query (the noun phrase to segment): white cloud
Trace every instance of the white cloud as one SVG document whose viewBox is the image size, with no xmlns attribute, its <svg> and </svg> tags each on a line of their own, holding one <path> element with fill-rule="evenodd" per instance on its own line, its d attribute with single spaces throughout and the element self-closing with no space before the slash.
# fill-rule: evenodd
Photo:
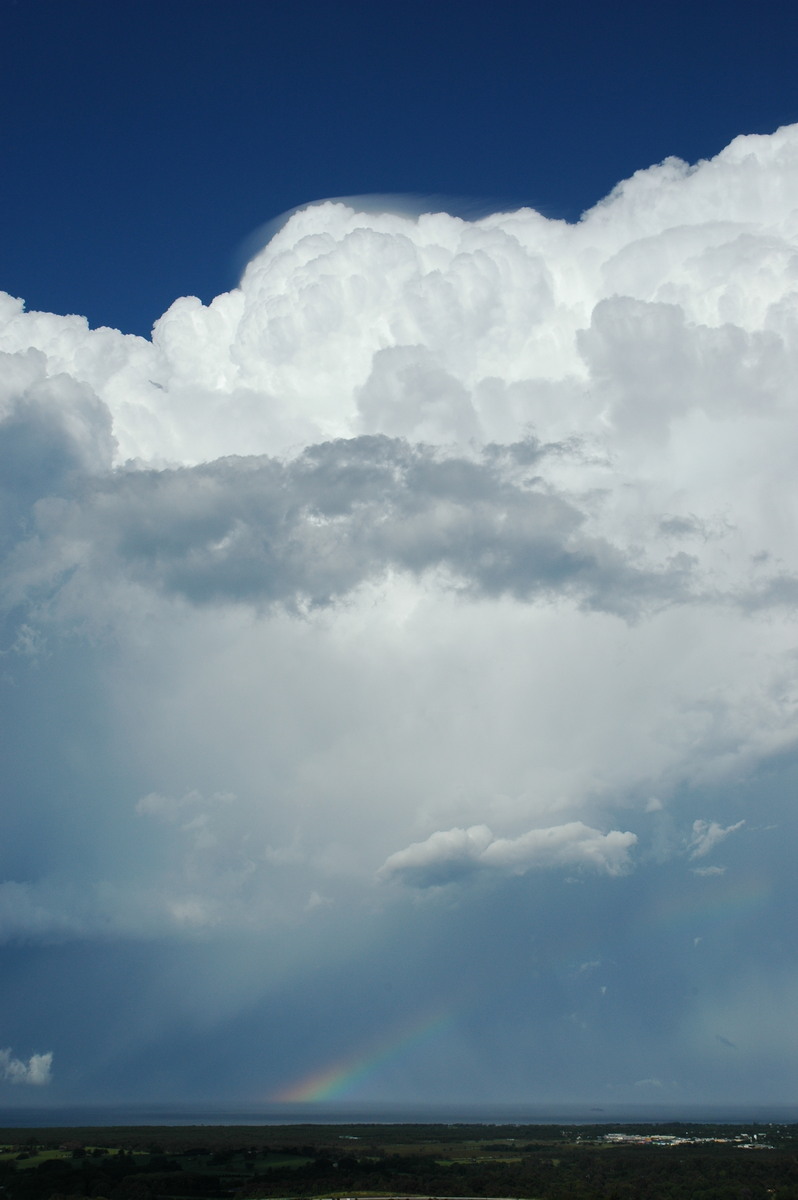
<svg viewBox="0 0 798 1200">
<path fill-rule="evenodd" d="M 725 828 L 715 821 L 699 820 L 694 821 L 692 836 L 688 845 L 691 858 L 700 858 L 708 854 L 722 841 L 745 824 L 745 820 L 741 820 Z"/>
<path fill-rule="evenodd" d="M 52 1066 L 53 1056 L 52 1052 L 41 1054 L 33 1054 L 27 1061 L 14 1057 L 10 1049 L 2 1049 L 0 1053 L 0 1077 L 13 1084 L 26 1084 L 36 1086 L 43 1086 L 49 1084 L 52 1079 Z"/>
<path fill-rule="evenodd" d="M 40 350 L 49 377 L 64 372 L 99 395 L 113 415 L 119 458 L 196 463 L 229 454 L 281 453 L 331 438 L 376 432 L 444 443 L 471 439 L 511 441 L 530 423 L 548 426 L 555 439 L 568 432 L 601 439 L 609 415 L 623 434 L 658 431 L 704 405 L 724 421 L 753 417 L 766 399 L 766 417 L 789 377 L 793 354 L 792 215 L 798 140 L 794 126 L 767 138 L 740 138 L 714 160 L 691 169 L 675 160 L 636 174 L 573 227 L 525 209 L 469 222 L 440 213 L 412 216 L 360 212 L 334 201 L 297 211 L 247 268 L 240 287 L 203 307 L 194 297 L 179 298 L 157 324 L 152 343 L 105 329 L 90 331 L 81 318 L 24 312 L 7 297 L 0 346 L 10 354 Z"/>
<path fill-rule="evenodd" d="M 629 850 L 638 841 L 634 833 L 613 831 L 605 835 L 581 822 L 572 822 L 563 825 L 529 831 L 514 839 L 496 838 L 486 826 L 435 832 L 424 842 L 414 844 L 391 855 L 380 869 L 379 876 L 383 879 L 397 879 L 416 887 L 436 886 L 458 881 L 477 870 L 519 875 L 531 870 L 568 866 L 589 867 L 614 875 L 626 870 L 630 866 Z"/>
</svg>

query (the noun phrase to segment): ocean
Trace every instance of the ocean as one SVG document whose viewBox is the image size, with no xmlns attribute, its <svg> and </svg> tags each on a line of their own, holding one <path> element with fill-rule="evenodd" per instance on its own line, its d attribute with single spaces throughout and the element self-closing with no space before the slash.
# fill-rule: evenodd
<svg viewBox="0 0 798 1200">
<path fill-rule="evenodd" d="M 0 1108 L 0 1127 L 179 1126 L 340 1124 L 420 1124 L 561 1125 L 664 1123 L 677 1122 L 711 1124 L 773 1124 L 798 1123 L 798 1105 L 773 1104 L 677 1105 L 495 1104 L 464 1104 L 350 1105 L 342 1103 L 245 1106 L 220 1104 L 216 1106 L 168 1103 L 118 1105 L 100 1104 Z"/>
</svg>

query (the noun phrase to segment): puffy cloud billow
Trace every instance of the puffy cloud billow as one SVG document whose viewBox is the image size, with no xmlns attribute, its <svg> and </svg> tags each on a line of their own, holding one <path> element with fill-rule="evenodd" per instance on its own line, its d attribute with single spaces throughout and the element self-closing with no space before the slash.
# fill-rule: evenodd
<svg viewBox="0 0 798 1200">
<path fill-rule="evenodd" d="M 4 1080 L 14 1084 L 25 1084 L 37 1086 L 42 1086 L 51 1083 L 52 1053 L 34 1054 L 26 1061 L 15 1057 L 9 1049 L 0 1050 L 0 1072 Z"/>
<path fill-rule="evenodd" d="M 397 950 L 421 912 L 450 946 L 480 934 L 482 953 L 525 911 L 546 911 L 553 938 L 538 941 L 535 972 L 554 971 L 560 929 L 588 928 L 583 961 L 626 964 L 624 1012 L 590 1018 L 609 1048 L 627 1032 L 632 1000 L 661 1014 L 640 1036 L 626 1075 L 619 1055 L 596 1067 L 596 1087 L 701 1069 L 704 1094 L 725 1089 L 719 1037 L 735 1041 L 757 999 L 755 980 L 776 973 L 773 1023 L 790 1010 L 798 981 L 755 937 L 771 905 L 752 906 L 745 947 L 717 925 L 705 936 L 706 907 L 775 889 L 780 914 L 791 912 L 790 870 L 780 856 L 791 827 L 798 661 L 794 462 L 798 461 L 798 126 L 736 140 L 714 159 L 691 166 L 674 159 L 635 174 L 571 226 L 526 209 L 468 221 L 445 214 L 376 213 L 329 201 L 295 212 L 248 266 L 238 288 L 207 305 L 183 296 L 156 323 L 151 340 L 88 326 L 83 318 L 25 311 L 22 300 L 0 296 L 1 688 L 13 810 L 0 852 L 0 929 L 9 947 L 56 957 L 71 943 L 102 945 L 240 937 L 269 939 L 268 966 L 231 968 L 225 1000 L 210 981 L 195 992 L 198 1024 L 282 996 L 344 951 L 364 976 Z M 645 984 L 642 913 L 655 925 L 684 901 L 685 940 L 661 943 L 678 980 L 715 955 L 694 1005 Z M 131 1020 L 127 1037 L 143 1046 L 178 1003 L 173 995 Z M 43 1083 L 50 1056 L 22 1062 L 5 1055 L 5 1077 Z M 430 980 L 429 961 L 404 948 L 408 975 Z M 115 1061 L 110 1031 L 95 1076 Z M 523 1090 L 507 1057 L 506 1093 Z M 567 999 L 589 1025 L 586 995 Z M 752 1047 L 749 1081 L 766 1051 Z M 745 981 L 716 1004 L 730 978 Z"/>
<path fill-rule="evenodd" d="M 590 866 L 616 875 L 629 864 L 629 848 L 638 840 L 633 833 L 613 831 L 605 835 L 577 821 L 549 828 L 532 830 L 514 839 L 496 838 L 486 826 L 435 832 L 425 842 L 415 844 L 390 856 L 379 872 L 384 878 L 398 878 L 422 887 L 440 885 L 455 881 L 479 868 L 517 874 L 536 868 L 554 866 Z"/>
</svg>

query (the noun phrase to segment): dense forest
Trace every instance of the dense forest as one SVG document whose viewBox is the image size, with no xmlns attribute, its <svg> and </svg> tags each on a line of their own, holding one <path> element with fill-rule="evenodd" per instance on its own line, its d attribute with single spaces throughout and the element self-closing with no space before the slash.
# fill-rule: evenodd
<svg viewBox="0 0 798 1200">
<path fill-rule="evenodd" d="M 137 1127 L 77 1129 L 0 1129 L 0 1192 L 3 1200 L 231 1200 L 255 1200 L 262 1197 L 499 1197 L 540 1200 L 798 1200 L 798 1126 L 576 1126 L 384 1125 L 306 1126 Z"/>
</svg>

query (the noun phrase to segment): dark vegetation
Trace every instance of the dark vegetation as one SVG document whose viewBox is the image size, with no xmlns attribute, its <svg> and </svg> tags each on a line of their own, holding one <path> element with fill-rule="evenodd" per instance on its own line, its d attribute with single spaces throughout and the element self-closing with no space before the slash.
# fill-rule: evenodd
<svg viewBox="0 0 798 1200">
<path fill-rule="evenodd" d="M 798 1126 L 597 1126 L 364 1125 L 306 1126 L 234 1126 L 0 1129 L 0 1200 L 235 1200 L 275 1197 L 393 1196 L 432 1197 L 515 1197 L 527 1200 L 798 1200 Z M 617 1133 L 727 1139 L 722 1142 L 669 1145 L 606 1143 L 604 1134 Z M 742 1141 L 757 1148 L 741 1149 Z"/>
</svg>

